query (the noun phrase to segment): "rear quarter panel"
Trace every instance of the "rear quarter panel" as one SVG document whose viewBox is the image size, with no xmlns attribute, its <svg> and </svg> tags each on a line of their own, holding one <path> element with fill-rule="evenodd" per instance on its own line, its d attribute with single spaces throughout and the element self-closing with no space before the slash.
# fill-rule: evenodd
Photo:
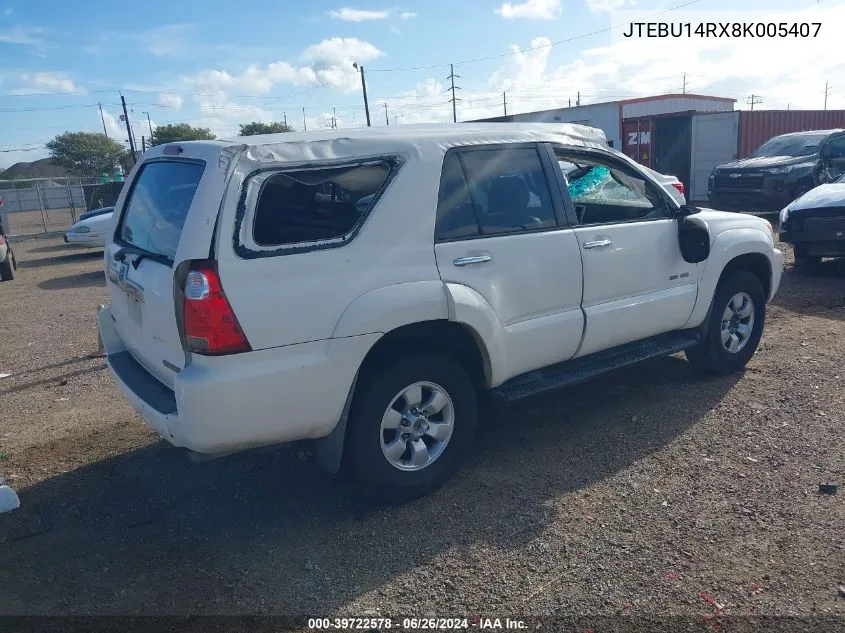
<svg viewBox="0 0 845 633">
<path fill-rule="evenodd" d="M 421 320 L 446 313 L 444 292 L 440 290 L 432 294 L 430 285 L 414 286 L 419 282 L 439 281 L 433 249 L 433 233 L 443 149 L 433 148 L 403 158 L 404 163 L 364 222 L 357 235 L 343 246 L 270 256 L 240 257 L 234 247 L 237 206 L 245 176 L 256 167 L 248 161 L 239 166 L 227 193 L 217 238 L 217 256 L 222 284 L 240 323 L 254 350 L 326 339 L 335 336 L 352 336 L 384 331 L 410 318 Z M 423 290 L 425 309 L 414 315 L 406 307 L 415 300 L 413 289 Z M 407 283 L 410 290 L 398 288 Z M 283 171 L 285 163 L 277 165 Z"/>
</svg>

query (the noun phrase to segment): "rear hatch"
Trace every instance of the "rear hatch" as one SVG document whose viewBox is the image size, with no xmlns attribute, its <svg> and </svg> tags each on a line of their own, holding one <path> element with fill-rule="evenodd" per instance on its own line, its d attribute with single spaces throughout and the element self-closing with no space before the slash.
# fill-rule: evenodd
<svg viewBox="0 0 845 633">
<path fill-rule="evenodd" d="M 152 148 L 122 191 L 116 207 L 117 219 L 114 232 L 107 242 L 105 256 L 107 284 L 111 299 L 111 311 L 117 332 L 126 348 L 137 361 L 161 382 L 172 388 L 176 374 L 185 366 L 186 360 L 177 313 L 181 306 L 180 291 L 176 289 L 175 276 L 179 264 L 189 260 L 201 260 L 210 258 L 215 225 L 236 149 L 219 142 L 191 142 Z"/>
</svg>

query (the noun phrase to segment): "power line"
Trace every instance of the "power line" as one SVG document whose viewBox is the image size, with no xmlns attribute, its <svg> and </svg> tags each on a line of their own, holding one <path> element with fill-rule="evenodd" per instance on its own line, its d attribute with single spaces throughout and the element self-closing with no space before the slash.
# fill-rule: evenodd
<svg viewBox="0 0 845 633">
<path fill-rule="evenodd" d="M 625 26 L 626 25 L 620 24 L 572 37 L 525 49 L 516 50 L 484 57 L 463 60 L 450 65 L 459 65 L 491 60 L 518 54 L 544 49 L 611 31 Z M 436 64 L 435 65 L 408 67 L 402 68 L 374 69 L 370 69 L 370 72 L 397 72 L 443 68 L 451 64 Z M 703 0 L 690 0 L 686 2 L 655 13 L 648 17 L 653 17 L 686 7 L 702 1 Z"/>
</svg>

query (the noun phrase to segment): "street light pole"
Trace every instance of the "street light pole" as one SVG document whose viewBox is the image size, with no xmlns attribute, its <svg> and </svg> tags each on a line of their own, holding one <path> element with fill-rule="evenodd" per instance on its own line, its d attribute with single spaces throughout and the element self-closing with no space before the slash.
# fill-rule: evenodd
<svg viewBox="0 0 845 633">
<path fill-rule="evenodd" d="M 353 67 L 360 72 L 365 109 L 366 118 L 367 122 L 367 126 L 370 127 L 371 125 L 370 115 L 369 111 L 367 93 L 364 70 L 363 65 L 359 66 L 357 62 L 353 62 Z"/>
<path fill-rule="evenodd" d="M 150 138 L 152 139 L 153 133 L 149 112 L 144 112 L 142 113 L 146 115 L 148 121 L 148 125 L 150 134 Z"/>
</svg>

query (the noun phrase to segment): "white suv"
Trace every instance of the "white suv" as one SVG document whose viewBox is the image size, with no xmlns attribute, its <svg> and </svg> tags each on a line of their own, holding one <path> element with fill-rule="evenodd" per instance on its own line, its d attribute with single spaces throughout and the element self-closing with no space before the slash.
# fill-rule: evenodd
<svg viewBox="0 0 845 633">
<path fill-rule="evenodd" d="M 315 438 L 319 462 L 334 472 L 345 466 L 373 489 L 398 497 L 424 493 L 445 481 L 467 451 L 478 423 L 479 396 L 486 391 L 501 401 L 511 401 L 574 383 L 646 358 L 683 351 L 700 368 L 721 373 L 740 370 L 754 353 L 763 331 L 766 307 L 781 282 L 782 254 L 774 248 L 771 224 L 755 217 L 679 206 L 647 171 L 608 146 L 601 131 L 576 125 L 463 124 L 299 133 L 164 145 L 150 149 L 134 170 L 116 205 L 117 222 L 106 246 L 105 263 L 111 302 L 98 316 L 101 335 L 115 379 L 136 410 L 171 444 L 212 456 L 280 442 Z"/>
</svg>

